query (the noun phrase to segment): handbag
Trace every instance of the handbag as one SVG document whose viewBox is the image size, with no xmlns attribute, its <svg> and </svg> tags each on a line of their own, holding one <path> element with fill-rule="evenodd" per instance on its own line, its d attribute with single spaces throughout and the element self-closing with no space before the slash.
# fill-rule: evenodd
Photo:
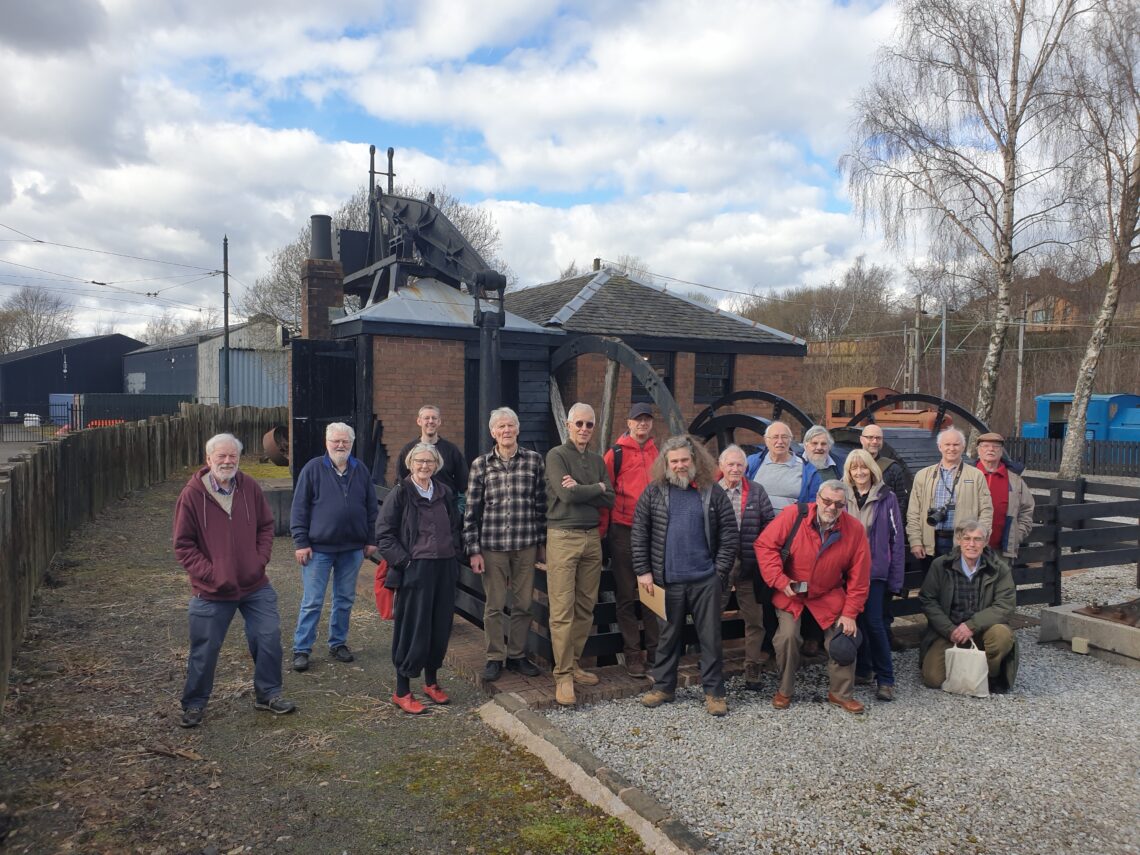
<svg viewBox="0 0 1140 855">
<path fill-rule="evenodd" d="M 946 678 L 940 687 L 946 692 L 982 698 L 989 696 L 988 679 L 989 669 L 985 652 L 971 638 L 967 647 L 953 646 L 945 650 L 945 662 Z"/>
<path fill-rule="evenodd" d="M 382 620 L 392 620 L 394 613 L 394 603 L 395 591 L 385 587 L 388 571 L 388 562 L 382 558 L 377 561 L 374 584 L 374 591 L 377 609 Z"/>
</svg>

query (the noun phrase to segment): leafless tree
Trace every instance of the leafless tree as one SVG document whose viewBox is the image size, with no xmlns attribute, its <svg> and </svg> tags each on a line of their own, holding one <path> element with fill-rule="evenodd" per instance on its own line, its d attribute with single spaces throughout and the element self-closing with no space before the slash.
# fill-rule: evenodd
<svg viewBox="0 0 1140 855">
<path fill-rule="evenodd" d="M 1119 305 L 1122 287 L 1136 287 L 1135 276 L 1127 277 L 1130 256 L 1136 251 L 1140 235 L 1137 222 L 1140 215 L 1140 9 L 1133 0 L 1097 0 L 1094 16 L 1078 37 L 1066 45 L 1063 80 L 1054 115 L 1060 143 L 1071 154 L 1075 226 L 1086 234 L 1104 274 L 1105 290 L 1077 376 L 1059 476 L 1072 479 L 1080 474 L 1083 458 L 1088 405 L 1104 348 Z"/>
<path fill-rule="evenodd" d="M 302 264 L 309 255 L 311 231 L 307 222 L 293 240 L 269 255 L 269 271 L 258 277 L 238 302 L 239 310 L 248 316 L 259 314 L 267 315 L 294 332 L 300 331 L 301 295 L 300 273 Z M 501 236 L 491 212 L 479 207 L 463 203 L 443 186 L 427 189 L 413 185 L 394 188 L 396 195 L 425 199 L 432 195 L 436 206 L 458 229 L 489 266 L 507 276 L 508 288 L 517 282 L 517 277 L 500 256 Z M 368 230 L 368 187 L 364 184 L 332 214 L 333 229 Z"/>
<path fill-rule="evenodd" d="M 73 307 L 61 297 L 33 287 L 24 286 L 0 305 L 0 314 L 6 321 L 7 333 L 0 333 L 0 339 L 5 340 L 10 350 L 21 350 L 65 339 L 73 335 L 74 331 Z"/>
<path fill-rule="evenodd" d="M 167 310 L 160 317 L 149 320 L 143 332 L 143 340 L 150 344 L 160 343 L 182 335 L 207 330 L 221 325 L 221 315 L 219 310 L 212 308 L 189 317 L 180 317 Z"/>
<path fill-rule="evenodd" d="M 1018 257 L 1054 240 L 1063 208 L 1054 164 L 1042 155 L 1042 110 L 1060 43 L 1088 2 L 1080 0 L 903 0 L 899 8 L 900 30 L 897 42 L 881 50 L 872 84 L 856 99 L 857 117 L 852 151 L 840 162 L 862 215 L 875 216 L 898 247 L 925 228 L 937 261 L 977 255 L 993 268 L 997 285 L 990 339 L 978 384 L 974 413 L 985 422 L 993 411 L 999 369 L 1010 319 L 1011 286 Z"/>
<path fill-rule="evenodd" d="M 585 271 L 579 267 L 577 261 L 572 259 L 567 266 L 560 270 L 558 278 L 560 280 L 584 275 Z"/>
<path fill-rule="evenodd" d="M 0 307 L 0 354 L 5 354 L 18 349 L 16 342 L 14 321 L 12 313 Z"/>
</svg>

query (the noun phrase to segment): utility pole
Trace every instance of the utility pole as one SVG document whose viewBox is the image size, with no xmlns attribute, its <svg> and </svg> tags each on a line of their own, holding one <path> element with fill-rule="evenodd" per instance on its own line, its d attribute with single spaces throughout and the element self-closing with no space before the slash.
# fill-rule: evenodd
<svg viewBox="0 0 1140 855">
<path fill-rule="evenodd" d="M 1024 344 L 1028 299 L 1028 293 L 1026 290 L 1023 294 L 1023 309 L 1019 320 L 1018 341 L 1016 387 L 1014 407 L 1014 417 L 1013 430 L 1014 436 L 1020 436 L 1021 410 L 1021 405 L 1023 386 Z"/>
<path fill-rule="evenodd" d="M 944 400 L 946 397 L 946 369 L 947 347 L 947 304 L 943 300 L 942 309 L 941 350 L 941 390 L 940 395 Z"/>
<path fill-rule="evenodd" d="M 230 404 L 230 374 L 229 317 L 229 276 L 228 253 L 228 234 L 223 238 L 223 297 L 224 307 L 223 312 L 222 387 L 222 406 L 228 408 Z"/>
<path fill-rule="evenodd" d="M 912 371 L 913 393 L 920 393 L 920 388 L 919 372 L 922 341 L 921 329 L 922 301 L 921 295 L 916 295 L 915 300 L 915 313 L 914 332 L 913 363 Z"/>
</svg>

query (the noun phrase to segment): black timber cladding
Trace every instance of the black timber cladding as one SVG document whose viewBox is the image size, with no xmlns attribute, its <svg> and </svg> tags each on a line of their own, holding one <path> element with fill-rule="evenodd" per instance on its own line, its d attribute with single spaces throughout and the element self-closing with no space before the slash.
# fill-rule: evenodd
<svg viewBox="0 0 1140 855">
<path fill-rule="evenodd" d="M 806 355 L 806 344 L 793 336 L 669 293 L 659 287 L 643 284 L 623 275 L 602 271 L 507 293 L 505 300 L 508 310 L 537 324 L 555 327 L 566 331 L 619 337 L 637 350 L 667 349 L 700 352 L 733 352 L 796 356 Z"/>
<path fill-rule="evenodd" d="M 0 404 L 4 415 L 14 407 L 38 412 L 41 407 L 46 416 L 49 393 L 123 392 L 123 356 L 145 344 L 120 333 L 69 339 L 0 356 Z"/>
</svg>

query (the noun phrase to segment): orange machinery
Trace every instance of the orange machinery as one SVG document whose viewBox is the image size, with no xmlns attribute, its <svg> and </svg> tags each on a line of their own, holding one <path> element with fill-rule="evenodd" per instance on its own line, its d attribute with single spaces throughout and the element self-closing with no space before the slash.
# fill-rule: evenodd
<svg viewBox="0 0 1140 855">
<path fill-rule="evenodd" d="M 830 429 L 847 426 L 854 416 L 878 401 L 901 393 L 888 387 L 845 387 L 832 390 L 825 395 L 825 426 Z M 933 432 L 938 415 L 935 406 L 915 404 L 882 409 L 874 413 L 874 422 L 884 427 L 907 427 L 918 428 Z M 952 425 L 953 419 L 948 415 L 943 415 L 941 422 L 936 428 L 940 430 Z"/>
</svg>

